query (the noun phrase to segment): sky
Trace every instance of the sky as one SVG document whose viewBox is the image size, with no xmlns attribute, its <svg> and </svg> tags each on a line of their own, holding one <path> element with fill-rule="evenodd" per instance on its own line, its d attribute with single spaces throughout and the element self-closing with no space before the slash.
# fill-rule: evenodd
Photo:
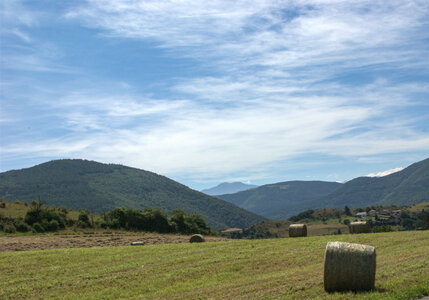
<svg viewBox="0 0 429 300">
<path fill-rule="evenodd" d="M 258 185 L 291 180 L 318 180 L 343 182 L 359 176 L 383 176 L 429 157 L 429 1 L 376 1 L 309 0 L 285 1 L 223 1 L 149 0 L 25 1 L 5 0 L 1 2 L 0 55 L 0 171 L 25 168 L 54 159 L 79 158 L 134 167 L 162 174 L 196 189 L 208 188 L 221 182 L 242 181 Z"/>
</svg>

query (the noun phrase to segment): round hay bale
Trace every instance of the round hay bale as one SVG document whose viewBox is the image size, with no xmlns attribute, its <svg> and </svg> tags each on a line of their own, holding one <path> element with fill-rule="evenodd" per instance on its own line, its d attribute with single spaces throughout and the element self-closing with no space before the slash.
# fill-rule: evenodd
<svg viewBox="0 0 429 300">
<path fill-rule="evenodd" d="M 364 221 L 359 221 L 361 222 L 351 222 L 349 225 L 349 231 L 351 234 L 360 233 L 370 233 L 370 225 L 368 222 Z"/>
<path fill-rule="evenodd" d="M 307 226 L 304 224 L 291 224 L 289 227 L 289 237 L 306 237 L 307 235 Z"/>
<path fill-rule="evenodd" d="M 136 242 L 131 242 L 131 245 L 134 246 L 140 246 L 144 245 L 144 242 L 142 241 L 134 241 Z"/>
<path fill-rule="evenodd" d="M 324 270 L 324 288 L 326 292 L 343 291 L 364 291 L 374 289 L 376 268 L 376 255 L 375 248 L 372 246 L 342 242 L 328 242 L 326 248 Z"/>
<path fill-rule="evenodd" d="M 203 242 L 205 241 L 204 237 L 200 234 L 196 234 L 192 235 L 190 239 L 190 243 L 194 243 L 195 242 L 200 243 L 198 242 Z"/>
</svg>

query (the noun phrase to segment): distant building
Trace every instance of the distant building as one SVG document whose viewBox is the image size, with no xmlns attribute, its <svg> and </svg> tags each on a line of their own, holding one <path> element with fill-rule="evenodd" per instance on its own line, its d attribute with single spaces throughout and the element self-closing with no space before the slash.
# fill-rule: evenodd
<svg viewBox="0 0 429 300">
<path fill-rule="evenodd" d="M 391 215 L 391 211 L 387 210 L 382 210 L 380 214 L 385 215 Z"/>
<path fill-rule="evenodd" d="M 375 210 L 370 210 L 368 213 L 369 215 L 374 217 L 375 216 L 377 215 L 377 211 Z"/>
<path fill-rule="evenodd" d="M 392 214 L 395 215 L 399 215 L 401 212 L 401 210 L 392 210 Z"/>
<path fill-rule="evenodd" d="M 355 217 L 359 218 L 363 218 L 367 217 L 367 213 L 365 212 L 358 212 L 360 213 L 356 213 Z"/>
</svg>

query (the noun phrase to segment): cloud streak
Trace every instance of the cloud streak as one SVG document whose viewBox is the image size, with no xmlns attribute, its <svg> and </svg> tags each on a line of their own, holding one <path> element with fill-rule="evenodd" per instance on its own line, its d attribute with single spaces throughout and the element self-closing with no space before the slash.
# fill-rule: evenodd
<svg viewBox="0 0 429 300">
<path fill-rule="evenodd" d="M 140 1 L 88 0 L 78 7 L 69 8 L 63 18 L 96 31 L 105 40 L 127 39 L 150 44 L 152 50 L 161 51 L 167 56 L 192 62 L 195 73 L 172 78 L 166 75 L 164 91 L 144 94 L 128 83 L 121 89 L 121 79 L 105 79 L 101 75 L 89 89 L 78 84 L 66 86 L 59 92 L 38 91 L 38 100 L 33 105 L 42 102 L 53 117 L 63 120 L 55 122 L 65 133 L 57 138 L 35 137 L 30 143 L 14 142 L 2 151 L 5 156 L 27 155 L 47 157 L 80 157 L 135 166 L 165 174 L 201 180 L 216 178 L 240 179 L 269 178 L 274 169 L 286 168 L 290 162 L 302 155 L 360 158 L 393 153 L 419 152 L 429 149 L 429 134 L 415 123 L 428 117 L 429 109 L 426 99 L 429 94 L 428 75 L 429 3 L 425 1 L 286 1 L 213 1 L 209 3 L 189 1 Z M 43 55 L 35 53 L 23 65 L 34 70 L 47 71 L 36 66 L 50 66 L 43 59 Z M 10 60 L 10 69 L 24 69 L 17 60 Z M 33 39 L 21 31 L 15 32 L 26 43 Z M 99 89 L 96 84 L 109 85 L 113 80 L 115 88 Z M 66 64 L 60 64 L 54 71 L 67 70 Z M 28 15 L 28 25 L 37 22 Z M 416 114 L 409 111 L 413 106 L 420 111 Z"/>
</svg>

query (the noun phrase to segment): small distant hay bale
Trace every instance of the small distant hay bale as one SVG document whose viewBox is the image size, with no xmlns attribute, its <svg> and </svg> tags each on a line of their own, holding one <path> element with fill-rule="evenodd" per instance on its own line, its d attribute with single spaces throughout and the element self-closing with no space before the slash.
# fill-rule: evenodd
<svg viewBox="0 0 429 300">
<path fill-rule="evenodd" d="M 200 234 L 196 234 L 192 235 L 190 239 L 190 243 L 194 243 L 194 242 L 198 243 L 201 242 L 205 242 L 205 241 L 204 237 Z"/>
<path fill-rule="evenodd" d="M 376 268 L 376 252 L 374 247 L 372 246 L 342 242 L 328 242 L 326 248 L 324 270 L 324 288 L 326 292 L 343 291 L 366 291 L 374 289 Z"/>
<path fill-rule="evenodd" d="M 307 226 L 304 224 L 293 224 L 289 226 L 289 237 L 306 237 L 307 235 Z"/>
<path fill-rule="evenodd" d="M 140 246 L 144 245 L 144 242 L 142 241 L 134 241 L 136 242 L 131 242 L 131 245 L 134 246 Z"/>
<path fill-rule="evenodd" d="M 349 231 L 351 234 L 364 233 L 370 233 L 370 225 L 369 223 L 364 221 L 359 221 L 361 222 L 351 222 L 349 225 Z"/>
</svg>

